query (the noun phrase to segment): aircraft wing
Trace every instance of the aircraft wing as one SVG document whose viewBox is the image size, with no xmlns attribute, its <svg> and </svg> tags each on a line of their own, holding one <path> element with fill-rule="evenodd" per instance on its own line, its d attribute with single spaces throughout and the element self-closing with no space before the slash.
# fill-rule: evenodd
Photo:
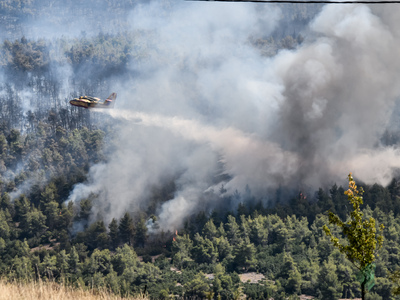
<svg viewBox="0 0 400 300">
<path fill-rule="evenodd" d="M 103 103 L 101 103 L 99 98 L 95 97 L 87 96 L 81 96 L 70 101 L 70 104 L 74 106 L 82 107 L 87 108 L 113 108 L 117 95 L 114 91 Z"/>
</svg>

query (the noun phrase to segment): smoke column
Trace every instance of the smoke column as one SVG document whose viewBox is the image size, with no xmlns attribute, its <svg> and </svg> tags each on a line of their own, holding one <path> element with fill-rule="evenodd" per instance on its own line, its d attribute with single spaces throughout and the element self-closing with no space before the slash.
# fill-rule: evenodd
<svg viewBox="0 0 400 300">
<path fill-rule="evenodd" d="M 132 80 L 120 80 L 116 87 L 119 94 L 116 110 L 104 112 L 114 118 L 116 137 L 107 163 L 91 167 L 88 182 L 76 186 L 69 199 L 76 202 L 92 193 L 98 194 L 93 213 L 94 217 L 100 215 L 108 221 L 113 217 L 120 218 L 125 211 L 147 210 L 152 188 L 174 178 L 175 194 L 156 209 L 162 229 L 173 229 L 181 225 L 185 217 L 205 207 L 217 207 L 219 198 L 206 196 L 223 184 L 228 193 L 243 192 L 247 184 L 255 197 L 268 199 L 270 192 L 279 187 L 299 189 L 313 189 L 342 181 L 351 170 L 357 178 L 367 183 L 388 184 L 400 165 L 399 148 L 381 145 L 380 139 L 385 130 L 389 128 L 393 110 L 399 97 L 400 62 L 396 51 L 399 45 L 397 6 L 371 8 L 364 5 L 326 5 L 310 25 L 307 39 L 295 50 L 283 50 L 273 57 L 265 57 L 249 41 L 250 37 L 268 36 L 274 29 L 280 18 L 280 10 L 275 6 L 246 3 L 173 3 L 168 8 L 156 2 L 139 6 L 130 15 L 131 29 L 141 33 L 137 41 L 138 46 L 148 48 L 148 57 L 131 61 L 132 74 L 140 74 Z"/>
</svg>

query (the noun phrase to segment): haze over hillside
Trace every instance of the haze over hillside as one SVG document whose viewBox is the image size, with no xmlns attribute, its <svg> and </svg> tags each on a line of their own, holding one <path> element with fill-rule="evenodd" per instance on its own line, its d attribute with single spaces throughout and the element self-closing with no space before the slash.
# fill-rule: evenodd
<svg viewBox="0 0 400 300">
<path fill-rule="evenodd" d="M 62 5 L 49 1 L 50 5 L 29 4 L 20 12 L 13 13 L 15 33 L 34 39 L 41 38 L 48 52 L 47 67 L 57 88 L 45 94 L 31 85 L 28 77 L 25 84 L 15 87 L 15 94 L 21 98 L 23 115 L 40 112 L 40 104 L 50 99 L 50 108 L 68 110 L 68 97 L 88 93 L 103 97 L 114 91 L 118 92 L 118 109 L 110 114 L 115 134 L 107 161 L 91 167 L 87 182 L 76 186 L 69 199 L 77 202 L 93 193 L 98 195 L 93 215 L 106 211 L 104 218 L 120 217 L 125 210 L 136 211 L 146 208 L 152 186 L 162 186 L 172 179 L 176 188 L 171 198 L 156 210 L 162 225 L 172 229 L 200 207 L 208 210 L 219 206 L 219 191 L 222 185 L 227 193 L 251 191 L 256 197 L 268 200 L 279 186 L 297 190 L 312 190 L 338 181 L 350 169 L 366 183 L 388 184 L 400 164 L 397 145 L 388 147 L 380 142 L 384 133 L 392 130 L 390 121 L 398 96 L 398 60 L 395 51 L 398 41 L 394 10 L 382 6 L 370 7 L 363 5 L 331 6 L 292 6 L 245 3 L 214 3 L 173 1 L 159 2 L 127 2 L 122 5 L 108 2 L 98 4 L 68 2 Z M 97 62 L 85 59 L 88 53 L 103 53 L 113 48 L 100 37 L 109 34 L 125 37 L 125 51 L 108 51 L 109 58 L 121 62 L 117 68 L 95 67 Z M 295 34 L 282 39 L 280 47 L 272 38 L 282 36 L 288 27 Z M 92 120 L 102 123 L 105 116 L 91 111 Z M 86 44 L 73 45 L 76 37 L 83 38 Z M 13 87 L 16 78 L 3 73 Z M 64 45 L 71 45 L 68 53 Z"/>
<path fill-rule="evenodd" d="M 118 81 L 121 113 L 113 112 L 112 116 L 117 119 L 124 117 L 124 124 L 118 129 L 122 139 L 107 164 L 92 167 L 89 182 L 75 188 L 71 199 L 87 197 L 90 190 L 100 194 L 99 212 L 111 204 L 113 209 L 109 217 L 120 216 L 126 208 L 145 207 L 150 186 L 162 184 L 165 177 L 174 177 L 176 187 L 174 197 L 161 206 L 158 213 L 162 227 L 175 228 L 188 215 L 200 208 L 218 207 L 218 193 L 221 186 L 229 193 L 238 192 L 243 195 L 247 186 L 255 196 L 267 200 L 280 185 L 306 191 L 334 183 L 348 170 L 352 170 L 366 183 L 388 184 L 399 166 L 398 147 L 381 144 L 381 138 L 390 125 L 390 121 L 399 93 L 397 82 L 398 78 L 396 47 L 398 40 L 394 17 L 389 9 L 364 6 L 325 6 L 304 30 L 305 40 L 288 50 L 282 50 L 271 56 L 267 56 L 250 42 L 250 37 L 264 39 L 274 33 L 281 22 L 282 11 L 277 6 L 242 3 L 187 3 L 175 2 L 169 8 L 154 2 L 134 8 L 129 16 L 131 28 L 143 32 L 136 40 L 140 45 L 147 43 L 151 51 L 142 63 L 132 60 L 128 68 L 136 75 L 131 79 Z M 108 200 L 107 192 L 120 195 L 118 203 Z"/>
<path fill-rule="evenodd" d="M 0 2 L 0 274 L 10 280 L 34 281 L 41 279 L 94 290 L 108 290 L 119 295 L 148 294 L 150 299 L 191 298 L 233 299 L 243 294 L 252 299 L 292 299 L 304 294 L 321 299 L 359 297 L 358 270 L 336 250 L 322 229 L 329 222 L 326 213 L 329 209 L 345 221 L 351 210 L 344 188 L 346 175 L 351 171 L 364 191 L 363 212 L 386 226 L 381 256 L 376 259 L 376 284 L 370 294 L 371 299 L 396 299 L 392 292 L 397 283 L 387 278 L 398 266 L 400 221 L 399 146 L 400 137 L 399 106 L 398 5 L 352 5 L 224 3 L 169 0 L 163 1 L 94 1 L 15 0 Z M 114 109 L 92 110 L 71 106 L 68 100 L 83 95 L 105 98 L 113 92 L 117 93 Z M 261 283 L 240 280 L 250 273 Z"/>
<path fill-rule="evenodd" d="M 13 76 L 5 69 L 3 91 L 13 90 L 21 104 L 22 118 L 32 113 L 39 117 L 46 108 L 55 109 L 56 118 L 65 118 L 60 122 L 76 124 L 77 113 L 91 114 L 89 124 L 108 122 L 114 132 L 107 161 L 91 166 L 87 181 L 76 186 L 68 199 L 78 202 L 94 192 L 97 196 L 93 217 L 100 211 L 108 222 L 114 217 L 121 217 L 124 211 L 145 210 L 153 187 L 162 186 L 173 180 L 175 188 L 171 198 L 155 210 L 163 227 L 172 229 L 182 224 L 184 218 L 200 208 L 208 210 L 221 206 L 219 191 L 221 187 L 230 195 L 236 191 L 242 195 L 248 190 L 258 199 L 268 202 L 278 187 L 309 191 L 338 182 L 351 169 L 366 183 L 389 184 L 400 163 L 397 146 L 393 142 L 388 146 L 382 142 L 382 135 L 398 130 L 393 113 L 398 95 L 398 61 L 396 51 L 398 36 L 394 10 L 385 6 L 370 7 L 362 5 L 324 6 L 166 1 L 162 2 L 141 2 L 127 1 L 122 4 L 77 2 L 39 4 L 34 1 L 19 11 L 8 10 L 12 23 L 5 20 L 6 38 L 22 34 L 33 41 L 42 37 L 44 77 L 33 72 L 17 85 L 18 72 Z M 109 114 L 81 112 L 69 108 L 68 101 L 72 96 L 84 94 L 106 97 L 112 90 L 118 93 L 117 110 Z M 238 197 L 232 208 L 244 199 Z M 39 87 L 47 84 L 51 81 L 49 89 Z M 116 39 L 108 41 L 115 34 Z"/>
</svg>

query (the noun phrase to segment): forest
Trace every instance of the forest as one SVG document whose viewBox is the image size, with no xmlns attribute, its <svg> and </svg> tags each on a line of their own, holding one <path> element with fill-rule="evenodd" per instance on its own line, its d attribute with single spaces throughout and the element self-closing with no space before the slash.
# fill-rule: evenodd
<svg viewBox="0 0 400 300">
<path fill-rule="evenodd" d="M 75 37 L 61 36 L 51 39 L 24 36 L 24 22 L 33 22 L 46 17 L 57 27 L 63 22 L 46 6 L 57 10 L 57 1 L 36 1 L 15 0 L 0 2 L 1 27 L 7 32 L 0 44 L 0 184 L 0 272 L 2 278 L 26 282 L 42 280 L 94 290 L 106 289 L 120 295 L 146 294 L 151 299 L 244 299 L 300 299 L 300 294 L 320 299 L 361 298 L 359 270 L 335 247 L 322 228 L 329 223 L 328 210 L 346 220 L 353 209 L 345 193 L 346 187 L 336 183 L 316 190 L 276 189 L 273 199 L 255 195 L 248 186 L 244 192 L 228 192 L 220 181 L 212 196 L 220 199 L 222 209 L 202 210 L 191 213 L 184 221 L 182 226 L 173 230 L 158 227 L 157 208 L 174 196 L 179 184 L 170 177 L 160 185 L 150 186 L 145 208 L 126 210 L 121 216 L 108 222 L 102 213 L 95 214 L 93 209 L 98 203 L 98 195 L 94 193 L 79 201 L 71 201 L 70 196 L 75 186 L 89 180 L 89 170 L 93 165 L 109 162 L 120 138 L 115 121 L 110 116 L 70 106 L 67 101 L 81 94 L 108 95 L 123 76 L 124 81 L 134 80 L 152 55 L 152 41 L 143 44 L 144 32 L 126 30 L 126 24 L 118 20 L 116 32 L 81 33 Z M 388 186 L 360 183 L 364 190 L 362 211 L 365 217 L 377 219 L 377 226 L 384 224 L 384 241 L 375 262 L 375 283 L 367 295 L 367 299 L 400 299 L 394 291 L 399 288 L 400 238 L 400 178 L 393 178 Z M 282 50 L 292 51 L 302 44 L 305 37 L 301 31 L 322 7 L 316 6 L 294 6 L 284 12 L 283 30 L 260 36 L 250 36 L 247 41 L 265 59 L 272 57 Z M 106 18 L 112 12 L 110 22 L 121 19 L 141 1 L 100 1 L 101 5 L 96 1 L 67 1 L 66 16 L 76 12 L 91 19 Z M 394 146 L 398 144 L 399 130 L 386 130 L 381 140 L 383 144 Z M 331 227 L 331 231 L 345 243 L 339 228 Z M 170 1 L 165 1 L 165 6 L 172 5 Z"/>
<path fill-rule="evenodd" d="M 84 127 L 69 132 L 58 125 L 53 132 L 50 124 L 40 123 L 33 132 L 24 134 L 15 129 L 1 135 L 2 173 L 0 212 L 0 248 L 2 277 L 27 281 L 41 279 L 91 288 L 107 288 L 118 294 L 135 294 L 145 291 L 154 299 L 168 299 L 173 295 L 186 299 L 203 298 L 233 299 L 245 294 L 252 299 L 295 299 L 302 293 L 322 299 L 332 299 L 360 297 L 360 287 L 357 278 L 358 270 L 335 248 L 322 229 L 328 223 L 327 210 L 334 212 L 344 220 L 351 209 L 342 186 L 333 185 L 328 191 L 320 189 L 310 198 L 301 193 L 287 202 L 272 203 L 266 207 L 256 199 L 242 203 L 233 211 L 200 212 L 185 222 L 184 228 L 171 232 L 148 233 L 146 218 L 157 218 L 144 213 L 134 217 L 127 211 L 121 219 L 113 219 L 108 225 L 101 220 L 89 223 L 89 217 L 93 201 L 89 198 L 81 201 L 78 205 L 65 201 L 73 185 L 84 180 L 88 163 L 105 159 L 102 149 L 106 133 L 98 129 L 90 130 Z M 388 187 L 364 185 L 364 211 L 365 217 L 372 217 L 385 226 L 384 234 L 385 242 L 376 261 L 376 282 L 367 299 L 396 299 L 391 290 L 397 285 L 388 276 L 398 268 L 400 213 L 400 182 L 394 179 Z M 242 275 L 251 273 L 263 274 L 259 282 L 241 281 Z M 25 162 L 23 171 L 11 177 L 10 171 L 20 161 Z M 22 184 L 30 184 L 25 193 L 16 195 L 16 187 Z M 73 226 L 78 223 L 83 224 L 83 230 L 77 232 Z M 228 199 L 236 195 L 225 195 Z"/>
</svg>

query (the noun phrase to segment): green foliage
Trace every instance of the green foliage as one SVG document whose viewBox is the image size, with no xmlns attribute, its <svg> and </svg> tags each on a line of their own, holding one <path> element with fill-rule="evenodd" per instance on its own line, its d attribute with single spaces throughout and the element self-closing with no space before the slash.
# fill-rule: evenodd
<svg viewBox="0 0 400 300">
<path fill-rule="evenodd" d="M 41 40 L 37 42 L 31 42 L 24 37 L 12 43 L 8 40 L 4 41 L 2 46 L 3 54 L 3 62 L 8 68 L 20 71 L 43 71 L 47 70 L 50 58 L 45 41 Z"/>
<path fill-rule="evenodd" d="M 222 299 L 236 299 L 245 294 L 249 298 L 295 299 L 300 293 L 327 299 L 360 297 L 357 270 L 345 257 L 346 253 L 336 249 L 322 228 L 329 222 L 329 217 L 319 213 L 330 208 L 339 218 L 345 218 L 350 206 L 343 188 L 335 185 L 330 189 L 317 191 L 315 198 L 305 196 L 301 193 L 288 202 L 266 208 L 260 203 L 253 207 L 243 202 L 238 209 L 239 215 L 226 214 L 214 211 L 210 216 L 203 212 L 189 220 L 178 236 L 167 231 L 149 235 L 145 221 L 149 216 L 142 212 L 135 221 L 128 212 L 106 224 L 101 219 L 89 221 L 98 196 L 94 194 L 78 203 L 65 203 L 74 184 L 84 181 L 90 164 L 105 159 L 102 150 L 106 137 L 105 132 L 94 129 L 83 128 L 70 130 L 52 123 L 57 116 L 51 115 L 48 123 L 37 123 L 32 131 L 5 130 L 0 136 L 0 270 L 2 276 L 24 280 L 44 278 L 77 286 L 109 289 L 116 293 L 133 294 L 143 291 L 145 287 L 152 298 L 195 297 Z M 376 268 L 375 272 L 376 282 L 369 295 L 381 299 L 395 299 L 391 292 L 397 281 L 386 279 L 400 263 L 399 255 L 400 205 L 400 191 L 393 182 L 390 187 L 364 186 L 366 207 L 358 204 L 356 218 L 362 217 L 361 226 L 368 225 L 371 229 L 359 234 L 371 234 L 376 223 L 385 223 L 385 245 L 377 243 L 376 252 L 380 246 L 380 257 L 375 257 Z M 262 273 L 266 278 L 259 283 L 240 282 L 238 274 L 247 272 Z M 334 226 L 329 230 L 343 247 L 349 246 L 340 234 L 343 227 Z M 21 184 L 28 179 L 32 180 L 32 187 L 24 194 L 15 193 Z M 160 199 L 173 193 L 175 186 L 168 182 L 168 187 L 156 193 Z M 12 174 L 14 164 L 19 161 L 28 168 Z M 75 231 L 74 223 L 82 225 L 80 233 Z M 352 228 L 352 223 L 343 222 L 345 228 Z M 255 199 L 248 190 L 244 197 Z M 388 200 L 391 208 L 383 207 Z M 14 175 L 6 177 L 4 171 Z M 237 192 L 231 197 L 239 197 Z"/>
<path fill-rule="evenodd" d="M 397 295 L 396 296 L 400 295 L 400 270 L 394 270 L 389 276 L 389 278 L 394 284 L 393 288 L 392 286 L 392 291 L 393 295 Z"/>
<path fill-rule="evenodd" d="M 69 265 L 69 256 L 66 252 L 65 250 L 61 250 L 57 255 L 56 258 L 56 269 L 58 273 L 58 274 L 61 278 L 65 278 L 66 274 L 68 273 Z"/>
<path fill-rule="evenodd" d="M 186 295 L 190 297 L 199 297 L 204 299 L 209 291 L 210 291 L 210 287 L 206 280 L 204 275 L 203 273 L 199 273 L 190 281 L 186 283 L 184 287 L 186 291 Z"/>
<path fill-rule="evenodd" d="M 134 272 L 135 269 L 138 265 L 137 256 L 134 250 L 126 244 L 124 244 L 124 246 L 120 248 L 117 248 L 115 255 L 112 257 L 112 261 L 114 268 L 118 275 L 122 275 L 131 272 L 135 273 Z"/>
<path fill-rule="evenodd" d="M 353 205 L 353 210 L 350 214 L 350 220 L 346 222 L 341 221 L 339 217 L 333 213 L 329 211 L 329 222 L 340 227 L 344 236 L 348 239 L 348 244 L 341 244 L 338 237 L 333 236 L 329 228 L 325 224 L 323 228 L 326 234 L 330 237 L 335 247 L 336 247 L 359 269 L 362 274 L 361 282 L 363 297 L 364 299 L 364 289 L 366 284 L 371 280 L 373 280 L 373 273 L 372 264 L 375 260 L 376 251 L 382 247 L 383 241 L 383 235 L 376 236 L 376 223 L 373 217 L 363 220 L 363 213 L 360 207 L 363 203 L 362 192 L 363 194 L 363 189 L 357 187 L 350 172 L 348 176 L 349 188 L 345 193 L 348 197 L 349 202 Z M 382 231 L 384 227 L 382 223 L 379 230 Z"/>
<path fill-rule="evenodd" d="M 212 241 L 207 238 L 203 238 L 199 233 L 196 233 L 195 238 L 194 236 L 195 245 L 192 250 L 194 259 L 195 258 L 196 263 L 204 263 L 213 264 L 217 261 L 218 255 L 217 249 L 213 245 Z"/>
<path fill-rule="evenodd" d="M 213 239 L 218 237 L 219 235 L 218 231 L 213 221 L 213 219 L 209 219 L 209 220 L 205 225 L 202 232 L 202 235 L 206 238 L 210 240 L 214 240 Z"/>
<path fill-rule="evenodd" d="M 137 223 L 136 222 L 134 237 L 135 245 L 136 245 L 143 248 L 145 244 L 148 237 L 147 234 L 147 230 L 148 230 L 146 225 L 145 220 L 142 216 Z"/>
<path fill-rule="evenodd" d="M 7 221 L 6 216 L 3 210 L 0 210 L 0 237 L 4 239 L 8 239 L 10 236 L 10 228 Z"/>
<path fill-rule="evenodd" d="M 268 286 L 256 284 L 245 283 L 244 286 L 243 293 L 250 299 L 270 299 L 272 293 Z"/>
<path fill-rule="evenodd" d="M 257 262 L 256 257 L 256 249 L 254 245 L 255 244 L 250 243 L 250 241 L 248 237 L 247 237 L 238 245 L 236 245 L 235 257 L 234 261 L 237 270 L 252 271 L 256 269 Z"/>
<path fill-rule="evenodd" d="M 193 247 L 193 242 L 188 235 L 177 235 L 175 239 L 175 241 L 173 241 L 172 248 L 173 255 L 172 260 L 173 264 L 180 269 L 186 268 L 193 259 L 191 258 L 191 254 Z"/>
<path fill-rule="evenodd" d="M 108 132 L 97 129 L 104 120 L 88 112 L 63 106 L 70 91 L 65 91 L 65 81 L 76 92 L 100 94 L 115 84 L 113 75 L 125 76 L 132 65 L 128 62 L 144 63 L 149 53 L 148 45 L 138 43 L 141 32 L 126 31 L 118 34 L 100 34 L 88 37 L 83 31 L 80 38 L 67 38 L 34 40 L 23 37 L 13 41 L 5 40 L 0 44 L 0 65 L 4 79 L 0 87 L 2 112 L 0 121 L 0 274 L 17 279 L 47 278 L 76 286 L 104 287 L 121 294 L 132 294 L 142 290 L 146 284 L 153 297 L 185 297 L 189 295 L 220 299 L 238 299 L 244 291 L 235 272 L 267 270 L 266 261 L 277 262 L 268 271 L 279 269 L 280 247 L 298 254 L 305 249 L 291 245 L 305 243 L 294 235 L 308 234 L 304 228 L 298 231 L 292 229 L 298 225 L 291 220 L 276 221 L 277 215 L 251 218 L 251 210 L 244 201 L 238 208 L 238 219 L 231 215 L 227 221 L 220 216 L 212 221 L 204 211 L 195 217 L 186 231 L 173 242 L 169 233 L 149 238 L 145 221 L 148 216 L 135 220 L 128 214 L 113 220 L 108 226 L 101 219 L 91 220 L 92 208 L 97 202 L 96 194 L 77 203 L 66 202 L 74 185 L 85 181 L 89 165 L 106 160 L 103 150 Z M 42 8 L 49 3 L 52 9 L 59 10 L 61 3 L 26 0 L 14 0 L 1 2 L 0 11 L 6 22 L 13 20 L 6 30 L 18 30 L 18 20 L 45 20 L 59 26 L 62 20 Z M 139 1 L 99 1 L 89 0 L 84 3 L 84 19 L 88 22 L 112 18 L 113 22 L 123 22 L 130 10 Z M 153 209 L 160 204 L 158 199 L 169 199 L 177 189 L 176 184 L 172 178 L 167 185 L 154 192 Z M 277 51 L 278 47 L 293 48 L 301 42 L 301 37 L 289 36 L 279 41 L 267 40 L 272 52 Z M 64 71 L 58 79 L 58 68 L 74 70 L 74 76 L 66 79 Z M 201 269 L 216 273 L 213 280 L 206 279 L 200 275 Z M 139 262 L 135 250 L 148 254 L 146 263 Z M 250 201 L 256 200 L 247 188 L 243 198 Z M 153 265 L 151 254 L 163 254 L 162 258 Z M 183 273 L 172 272 L 170 259 Z M 237 203 L 241 196 L 237 190 L 232 196 Z M 254 295 L 262 295 L 259 285 Z M 64 11 L 65 15 L 77 15 L 69 11 Z M 257 257 L 266 257 L 261 263 Z M 27 100 L 31 110 L 27 111 Z M 68 5 L 61 5 L 68 10 Z"/>
<path fill-rule="evenodd" d="M 98 221 L 93 223 L 92 223 L 87 229 L 85 233 L 85 245 L 87 245 L 89 250 L 103 249 L 107 249 L 109 247 L 110 241 L 109 237 L 107 233 L 107 230 L 103 221 Z"/>
<path fill-rule="evenodd" d="M 119 222 L 119 234 L 120 238 L 123 243 L 127 243 L 132 246 L 135 233 L 135 229 L 133 221 L 131 217 L 128 212 L 126 212 Z"/>
<path fill-rule="evenodd" d="M 332 300 L 339 299 L 342 294 L 342 286 L 339 282 L 338 277 L 336 272 L 337 268 L 332 258 L 331 258 L 324 262 L 319 275 L 320 277 L 318 288 L 323 296 L 323 299 Z"/>
<path fill-rule="evenodd" d="M 357 268 L 361 270 L 374 261 L 376 251 L 382 247 L 383 239 L 383 235 L 376 236 L 376 228 L 375 219 L 371 217 L 367 220 L 363 220 L 363 213 L 360 208 L 363 203 L 363 199 L 361 195 L 364 192 L 362 188 L 358 189 L 350 173 L 349 176 L 349 188 L 345 193 L 348 197 L 349 202 L 353 205 L 353 210 L 350 215 L 351 220 L 344 222 L 332 212 L 329 212 L 329 222 L 342 228 L 343 234 L 348 240 L 349 244 L 345 245 L 340 244 L 338 238 L 332 236 L 330 229 L 326 226 L 324 226 L 324 230 L 328 236 L 330 236 L 333 243 L 341 252 L 345 253 L 349 260 L 355 264 Z M 380 230 L 382 231 L 384 227 L 381 223 Z"/>
<path fill-rule="evenodd" d="M 110 241 L 112 249 L 114 249 L 118 247 L 119 243 L 119 234 L 118 223 L 116 219 L 114 217 L 109 225 L 109 233 Z"/>
<path fill-rule="evenodd" d="M 81 271 L 81 264 L 79 259 L 79 255 L 75 247 L 73 246 L 70 253 L 69 254 L 68 264 L 69 266 L 69 272 L 74 279 L 75 279 L 80 275 Z"/>
</svg>

